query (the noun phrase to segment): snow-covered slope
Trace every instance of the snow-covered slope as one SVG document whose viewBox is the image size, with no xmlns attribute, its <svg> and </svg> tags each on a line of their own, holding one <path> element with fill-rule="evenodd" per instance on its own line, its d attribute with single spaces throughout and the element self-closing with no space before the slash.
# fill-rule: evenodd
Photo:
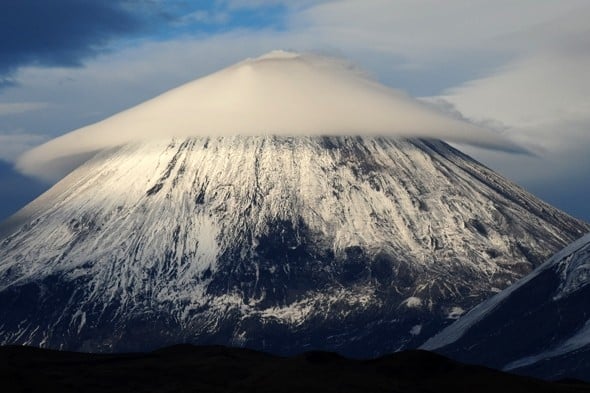
<svg viewBox="0 0 590 393">
<path fill-rule="evenodd" d="M 529 272 L 551 254 L 589 230 L 589 226 L 554 209 L 443 142 L 431 140 L 352 137 L 235 136 L 231 137 L 173 139 L 133 143 L 101 152 L 2 225 L 0 245 L 0 342 L 32 344 L 58 348 L 111 351 L 145 349 L 180 342 L 237 344 L 283 353 L 320 347 L 358 355 L 371 355 L 418 345 L 451 319 Z"/>
<path fill-rule="evenodd" d="M 531 274 L 472 310 L 462 318 L 428 341 L 422 348 L 439 351 L 460 359 L 547 378 L 557 378 L 572 377 L 590 380 L 590 268 L 590 234 L 576 241 L 558 253 Z"/>
</svg>

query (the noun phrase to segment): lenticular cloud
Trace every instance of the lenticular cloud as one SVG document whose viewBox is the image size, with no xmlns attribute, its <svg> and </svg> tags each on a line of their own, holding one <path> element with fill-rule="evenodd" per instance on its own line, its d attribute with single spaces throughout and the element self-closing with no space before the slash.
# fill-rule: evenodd
<svg viewBox="0 0 590 393">
<path fill-rule="evenodd" d="M 232 66 L 169 91 L 157 97 L 99 122 L 68 133 L 25 153 L 18 161 L 18 168 L 28 174 L 48 178 L 63 175 L 99 150 L 139 140 L 159 138 L 270 134 L 285 135 L 363 135 L 435 138 L 500 150 L 519 150 L 517 146 L 496 134 L 466 122 L 459 121 L 422 104 L 399 91 L 378 84 L 342 61 L 315 55 L 276 51 L 256 59 L 249 59 Z"/>
</svg>

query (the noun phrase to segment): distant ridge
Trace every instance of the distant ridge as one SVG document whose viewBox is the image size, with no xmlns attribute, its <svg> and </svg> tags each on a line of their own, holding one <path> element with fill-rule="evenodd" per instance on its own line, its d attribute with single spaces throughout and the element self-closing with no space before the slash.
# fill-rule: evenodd
<svg viewBox="0 0 590 393">
<path fill-rule="evenodd" d="M 590 309 L 588 303 L 590 296 L 590 233 L 567 246 L 526 277 L 473 309 L 459 320 L 425 343 L 424 349 L 434 350 L 462 361 L 478 363 L 523 374 L 556 379 L 561 378 L 576 378 L 590 381 Z"/>
</svg>

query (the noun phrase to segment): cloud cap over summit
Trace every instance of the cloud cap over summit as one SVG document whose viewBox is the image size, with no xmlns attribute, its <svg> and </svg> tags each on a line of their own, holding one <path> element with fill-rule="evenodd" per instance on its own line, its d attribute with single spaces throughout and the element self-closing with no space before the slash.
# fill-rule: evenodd
<svg viewBox="0 0 590 393">
<path fill-rule="evenodd" d="M 217 72 L 171 90 L 155 98 L 96 123 L 79 129 L 52 140 L 24 154 L 18 161 L 18 168 L 25 173 L 48 179 L 61 177 L 97 151 L 138 140 L 176 137 L 274 134 L 279 135 L 363 135 L 435 138 L 453 142 L 509 151 L 522 151 L 518 146 L 498 134 L 439 112 L 399 91 L 379 84 L 343 60 L 314 55 L 279 51 L 274 51 L 259 58 L 246 60 Z"/>
</svg>

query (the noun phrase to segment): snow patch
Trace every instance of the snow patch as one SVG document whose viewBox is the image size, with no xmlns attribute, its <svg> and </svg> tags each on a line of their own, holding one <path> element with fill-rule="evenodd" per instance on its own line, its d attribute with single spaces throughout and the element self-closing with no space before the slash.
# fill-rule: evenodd
<svg viewBox="0 0 590 393">
<path fill-rule="evenodd" d="M 465 310 L 461 307 L 453 307 L 450 311 L 447 316 L 447 319 L 457 319 L 461 317 L 465 312 Z"/>
<path fill-rule="evenodd" d="M 421 298 L 417 297 L 409 297 L 402 302 L 402 304 L 409 308 L 421 308 L 423 303 Z"/>
</svg>

